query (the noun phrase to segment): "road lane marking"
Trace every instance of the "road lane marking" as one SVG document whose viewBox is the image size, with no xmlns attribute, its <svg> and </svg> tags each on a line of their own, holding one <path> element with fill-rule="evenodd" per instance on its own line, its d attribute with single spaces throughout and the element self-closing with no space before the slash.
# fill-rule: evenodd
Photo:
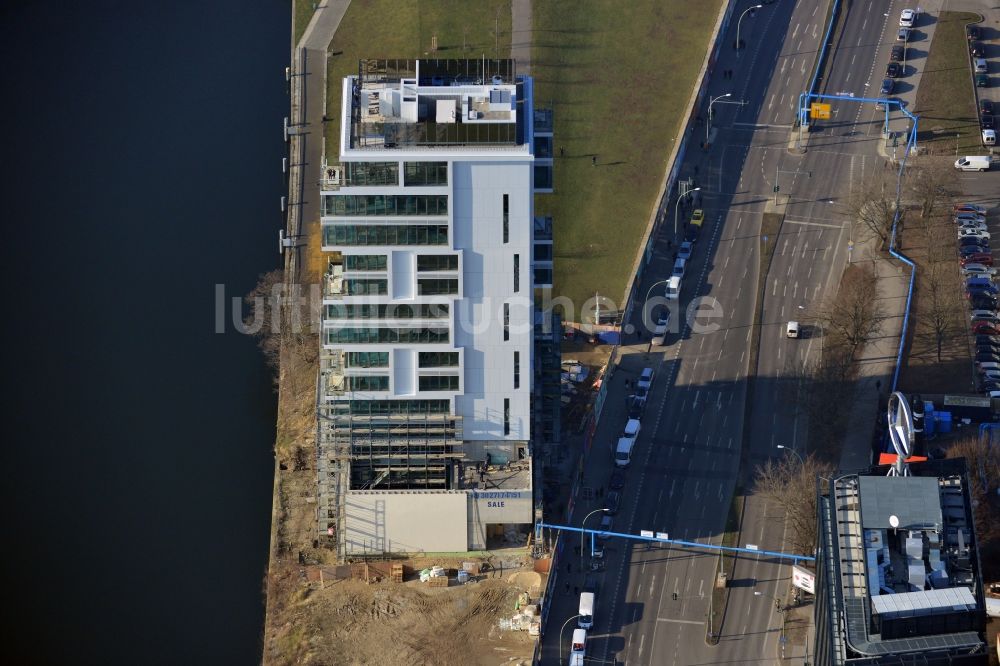
<svg viewBox="0 0 1000 666">
<path fill-rule="evenodd" d="M 664 618 L 658 617 L 657 620 L 659 622 L 666 622 L 673 623 L 694 625 L 703 626 L 705 623 L 701 621 L 686 620 L 673 618 Z"/>
</svg>

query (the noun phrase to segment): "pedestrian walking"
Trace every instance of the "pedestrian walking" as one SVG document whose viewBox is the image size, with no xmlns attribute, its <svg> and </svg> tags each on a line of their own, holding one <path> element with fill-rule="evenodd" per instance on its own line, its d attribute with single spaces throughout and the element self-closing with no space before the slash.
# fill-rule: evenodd
<svg viewBox="0 0 1000 666">
<path fill-rule="evenodd" d="M 567 582 L 565 584 L 565 593 L 569 593 L 570 584 L 571 583 Z"/>
<path fill-rule="evenodd" d="M 564 148 L 562 147 L 560 147 L 560 157 L 563 157 L 564 155 Z"/>
<path fill-rule="evenodd" d="M 881 385 L 881 381 L 879 380 L 877 380 L 875 385 L 877 391 L 880 391 Z"/>
<path fill-rule="evenodd" d="M 592 157 L 592 165 L 595 166 L 596 166 L 597 162 L 597 156 L 595 155 L 593 156 Z"/>
<path fill-rule="evenodd" d="M 579 588 L 578 586 L 574 586 L 574 596 L 578 595 L 579 593 Z"/>
<path fill-rule="evenodd" d="M 603 498 L 604 493 L 604 489 L 602 485 L 598 490 L 598 498 Z"/>
<path fill-rule="evenodd" d="M 571 573 L 572 569 L 571 562 L 569 561 L 567 561 L 566 566 L 566 571 L 567 573 Z"/>
</svg>

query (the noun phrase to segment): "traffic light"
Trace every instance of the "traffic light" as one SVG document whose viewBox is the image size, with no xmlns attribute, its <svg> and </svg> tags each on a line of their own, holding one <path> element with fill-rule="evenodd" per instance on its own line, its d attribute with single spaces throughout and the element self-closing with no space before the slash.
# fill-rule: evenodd
<svg viewBox="0 0 1000 666">
<path fill-rule="evenodd" d="M 776 184 L 776 185 L 773 186 L 773 192 L 778 193 L 780 190 L 780 186 Z"/>
</svg>

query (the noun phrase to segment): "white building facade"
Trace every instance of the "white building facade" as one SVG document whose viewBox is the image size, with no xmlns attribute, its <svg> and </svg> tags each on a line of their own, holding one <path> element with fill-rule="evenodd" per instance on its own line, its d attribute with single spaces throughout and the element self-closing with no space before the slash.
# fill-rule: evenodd
<svg viewBox="0 0 1000 666">
<path fill-rule="evenodd" d="M 331 257 L 323 285 L 322 372 L 319 388 L 320 476 L 319 533 L 336 540 L 340 554 L 474 550 L 532 521 L 531 426 L 533 324 L 533 199 L 532 84 L 529 77 L 517 77 L 511 60 L 362 60 L 358 75 L 343 80 L 340 163 L 327 168 L 321 195 L 323 248 Z"/>
</svg>

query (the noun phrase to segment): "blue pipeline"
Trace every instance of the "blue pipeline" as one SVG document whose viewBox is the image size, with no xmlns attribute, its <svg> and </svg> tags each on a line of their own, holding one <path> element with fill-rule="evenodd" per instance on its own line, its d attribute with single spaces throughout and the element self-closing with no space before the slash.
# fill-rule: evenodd
<svg viewBox="0 0 1000 666">
<path fill-rule="evenodd" d="M 796 562 L 801 561 L 815 561 L 815 557 L 772 551 L 731 547 L 680 540 L 668 539 L 630 534 L 551 524 L 540 522 L 536 524 L 536 539 L 541 539 L 541 530 L 545 528 L 590 534 L 592 538 L 597 535 L 642 541 L 705 549 L 713 551 L 734 552 L 756 555 L 762 555 L 784 559 L 790 559 Z"/>
<path fill-rule="evenodd" d="M 918 123 L 919 119 L 905 108 L 899 100 L 895 99 L 872 98 L 817 94 L 810 91 L 799 95 L 799 113 L 800 123 L 804 121 L 808 112 L 808 101 L 812 99 L 881 103 L 885 104 L 886 118 L 886 127 L 888 126 L 889 108 L 893 104 L 907 117 L 912 121 L 899 171 L 896 189 L 896 210 L 891 231 L 889 250 L 890 255 L 908 265 L 911 270 L 903 321 L 891 387 L 892 392 L 896 390 L 904 352 L 906 335 L 908 328 L 915 282 L 916 267 L 912 261 L 896 249 L 896 239 L 901 211 L 900 206 L 902 179 L 908 157 L 911 152 L 916 146 Z"/>
</svg>

